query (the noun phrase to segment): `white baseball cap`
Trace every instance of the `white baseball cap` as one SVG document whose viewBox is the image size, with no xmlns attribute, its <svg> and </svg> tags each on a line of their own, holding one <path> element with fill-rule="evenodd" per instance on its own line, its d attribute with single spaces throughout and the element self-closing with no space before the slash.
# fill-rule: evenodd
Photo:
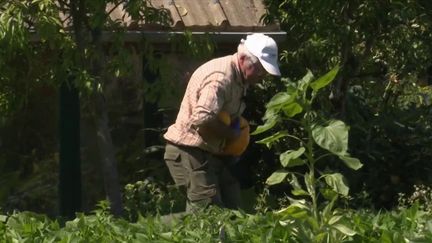
<svg viewBox="0 0 432 243">
<path fill-rule="evenodd" d="M 276 42 L 270 37 L 261 33 L 253 33 L 255 34 L 248 35 L 245 39 L 244 44 L 247 50 L 256 57 L 257 57 L 264 68 L 269 74 L 277 76 L 281 75 L 279 68 L 278 61 L 278 48 Z"/>
</svg>

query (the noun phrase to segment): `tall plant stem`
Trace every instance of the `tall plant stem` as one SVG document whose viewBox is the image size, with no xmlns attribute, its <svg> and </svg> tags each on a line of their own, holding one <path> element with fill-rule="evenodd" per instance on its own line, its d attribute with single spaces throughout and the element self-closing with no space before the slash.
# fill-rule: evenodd
<svg viewBox="0 0 432 243">
<path fill-rule="evenodd" d="M 307 188 L 311 198 L 312 202 L 312 208 L 313 214 L 316 220 L 318 221 L 318 214 L 317 203 L 315 175 L 315 159 L 313 155 L 313 141 L 312 132 L 310 128 L 311 126 L 307 120 L 306 119 L 303 123 L 307 129 L 308 140 L 306 146 L 306 154 L 305 154 L 307 158 L 309 167 L 309 178 L 305 177 L 305 180 L 309 181 L 309 183 L 305 182 L 307 183 Z"/>
</svg>

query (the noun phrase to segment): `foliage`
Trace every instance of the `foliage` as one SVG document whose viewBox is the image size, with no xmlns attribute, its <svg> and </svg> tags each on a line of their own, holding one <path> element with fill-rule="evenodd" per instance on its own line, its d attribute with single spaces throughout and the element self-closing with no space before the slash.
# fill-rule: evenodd
<svg viewBox="0 0 432 243">
<path fill-rule="evenodd" d="M 320 170 L 341 170 L 350 180 L 350 192 L 370 196 L 375 206 L 387 207 L 395 204 L 397 193 L 410 191 L 415 184 L 430 184 L 432 148 L 431 130 L 430 87 L 431 73 L 432 8 L 428 0 L 405 0 L 370 2 L 355 1 L 266 0 L 270 10 L 263 19 L 266 23 L 277 19 L 287 34 L 287 40 L 280 45 L 283 76 L 301 79 L 307 67 L 314 73 L 323 73 L 337 63 L 342 65 L 336 80 L 320 93 L 312 107 L 325 117 L 336 116 L 350 127 L 348 151 L 364 164 L 362 170 L 352 173 L 331 157 L 323 157 L 327 162 Z M 27 198 L 18 205 L 48 206 L 54 187 L 48 192 L 28 185 L 43 185 L 55 175 L 46 167 L 55 168 L 56 164 L 51 161 L 55 155 L 57 126 L 52 118 L 56 115 L 57 85 L 71 75 L 80 89 L 82 105 L 87 109 L 89 96 L 94 92 L 107 92 L 109 85 L 98 75 L 92 75 L 89 60 L 98 58 L 91 38 L 100 30 L 115 30 L 113 43 L 100 45 L 107 48 L 110 61 L 104 66 L 103 75 L 126 79 L 132 70 L 130 54 L 135 50 L 142 51 L 147 59 L 146 67 L 158 78 L 144 78 L 143 82 L 133 87 L 145 102 L 157 103 L 163 107 L 175 107 L 181 96 L 181 89 L 172 82 L 182 75 L 171 68 L 177 65 L 168 61 L 147 42 L 139 43 L 131 49 L 123 40 L 124 29 L 119 20 L 111 20 L 105 11 L 97 12 L 110 3 L 116 5 L 127 2 L 125 9 L 130 13 L 135 24 L 142 20 L 163 24 L 171 22 L 165 10 L 158 12 L 150 5 L 150 1 L 111 1 L 105 0 L 85 1 L 84 25 L 92 34 L 88 35 L 84 69 L 79 66 L 77 47 L 69 28 L 63 28 L 71 19 L 61 22 L 59 12 L 64 11 L 70 13 L 68 4 L 64 1 L 34 0 L 30 1 L 0 1 L 0 124 L 1 128 L 0 157 L 1 183 L 0 200 L 10 197 L 14 201 L 20 198 Z M 253 170 L 250 176 L 256 188 L 281 164 L 273 162 L 288 148 L 300 148 L 298 143 L 286 137 L 281 139 L 285 144 L 274 143 L 270 149 L 252 144 L 244 159 Z M 125 180 L 131 175 L 137 176 L 156 171 L 160 165 L 142 155 L 142 149 L 147 143 L 133 144 L 126 139 L 117 139 L 115 144 L 121 148 L 116 151 L 123 171 L 123 180 L 127 182 L 136 180 Z M 248 94 L 247 118 L 254 127 L 265 113 L 261 108 L 274 94 L 286 88 L 287 78 L 267 80 Z M 171 38 L 172 49 L 185 54 L 187 60 L 209 58 L 217 47 L 206 38 L 198 40 L 188 32 L 181 36 L 176 35 Z M 110 117 L 113 134 L 120 134 L 117 138 L 124 138 L 126 133 L 121 129 L 125 106 L 111 106 Z M 346 112 L 342 116 L 334 101 L 345 90 Z M 289 126 L 284 128 L 292 134 L 302 134 L 304 130 Z M 289 166 L 293 165 L 294 152 L 283 155 Z M 339 123 L 321 125 L 324 132 L 333 127 L 340 128 Z M 42 204 L 34 195 L 29 192 L 39 192 L 44 195 Z M 304 173 L 299 165 L 291 169 Z M 362 204 L 354 199 L 350 202 L 356 206 Z M 136 135 L 138 127 L 130 133 Z M 19 192 L 10 195 L 12 189 Z M 36 36 L 40 42 L 34 42 Z"/>
<path fill-rule="evenodd" d="M 60 224 L 57 220 L 50 219 L 45 216 L 28 212 L 18 212 L 7 215 L 0 215 L 0 241 L 7 242 L 151 242 L 310 242 L 428 242 L 432 239 L 431 216 L 415 206 L 409 208 L 396 211 L 374 213 L 370 211 L 341 211 L 342 217 L 333 218 L 323 230 L 321 235 L 311 234 L 310 224 L 305 224 L 308 220 L 305 216 L 294 211 L 270 212 L 254 215 L 246 214 L 240 211 L 233 211 L 210 207 L 207 211 L 183 216 L 180 220 L 175 220 L 169 223 L 162 223 L 159 217 L 141 217 L 135 222 L 129 222 L 121 218 L 115 218 L 109 214 L 106 207 L 101 204 L 101 208 L 88 215 L 82 214 L 77 214 L 75 219 Z M 351 228 L 353 233 L 341 238 L 341 232 L 347 232 L 346 228 L 338 226 L 339 221 L 344 221 Z M 323 236 L 333 233 L 333 238 Z M 339 231 L 331 231 L 332 227 Z"/>
<path fill-rule="evenodd" d="M 407 195 L 403 193 L 399 193 L 399 207 L 403 208 L 407 208 L 411 207 L 416 206 L 423 211 L 427 213 L 432 213 L 432 188 L 424 185 L 414 185 L 414 190 L 411 195 Z"/>
<path fill-rule="evenodd" d="M 18 209 L 27 209 L 37 213 L 42 213 L 51 216 L 58 215 L 58 204 L 57 206 L 58 198 L 58 172 L 56 168 L 57 163 L 56 158 L 51 158 L 40 162 L 31 170 L 36 175 L 23 178 L 22 179 L 18 173 L 12 173 L 8 176 L 1 179 L 3 185 L 4 191 L 2 202 L 2 209 L 7 212 L 12 212 Z"/>
<path fill-rule="evenodd" d="M 354 154 L 364 162 L 364 169 L 356 175 L 351 175 L 354 191 L 365 190 L 370 194 L 375 206 L 382 207 L 396 206 L 398 192 L 409 193 L 414 185 L 419 184 L 429 185 L 431 182 L 429 177 L 431 169 L 429 161 L 432 157 L 430 133 L 431 126 L 430 99 L 430 88 L 420 86 L 409 80 L 398 80 L 398 83 L 390 82 L 384 96 L 380 97 L 376 94 L 380 92 L 379 84 L 371 84 L 375 89 L 368 90 L 357 85 L 351 88 L 352 99 L 350 98 L 349 106 L 351 111 L 347 121 L 352 124 L 351 135 L 350 139 Z"/>
<path fill-rule="evenodd" d="M 0 111 L 2 114 L 2 124 L 8 121 L 7 118 L 13 117 L 14 113 L 19 110 L 28 105 L 29 100 L 28 96 L 35 87 L 40 86 L 40 82 L 50 83 L 54 82 L 54 73 L 59 70 L 52 66 L 62 63 L 60 55 L 53 55 L 48 58 L 48 53 L 56 46 L 62 47 L 70 43 L 66 38 L 60 39 L 63 33 L 59 32 L 60 25 L 58 14 L 55 10 L 55 4 L 50 1 L 0 1 L 0 7 L 2 10 L 0 14 L 0 45 L 1 49 L 0 68 Z M 27 45 L 32 31 L 39 34 L 44 43 Z M 34 24 L 30 32 L 30 23 Z M 48 38 L 51 34 L 52 38 Z"/>
<path fill-rule="evenodd" d="M 160 103 L 166 104 L 174 101 L 172 91 L 181 92 L 179 88 L 169 81 L 176 80 L 179 73 L 172 69 L 174 64 L 166 62 L 166 58 L 154 58 L 156 52 L 152 45 L 144 40 L 140 43 L 126 43 L 124 39 L 125 27 L 119 20 L 111 19 L 110 14 L 116 8 L 122 8 L 132 17 L 132 25 L 139 21 L 162 26 L 169 24 L 171 20 L 166 9 L 153 8 L 150 1 L 111 1 L 107 0 L 85 1 L 59 1 L 38 0 L 34 1 L 0 1 L 0 111 L 1 153 L 0 164 L 4 186 L 0 193 L 0 201 L 8 200 L 8 206 L 39 211 L 38 207 L 55 208 L 56 201 L 52 199 L 49 206 L 36 203 L 37 195 L 28 196 L 25 190 L 30 187 L 24 181 L 37 181 L 41 178 L 52 177 L 51 170 L 43 171 L 37 169 L 50 164 L 44 162 L 56 156 L 58 132 L 57 122 L 58 86 L 67 80 L 73 80 L 70 84 L 79 87 L 82 117 L 88 118 L 94 115 L 92 95 L 99 94 L 105 95 L 106 101 L 109 105 L 110 124 L 113 129 L 124 126 L 123 122 L 126 107 L 114 107 L 116 97 L 112 97 L 110 91 L 113 79 L 130 79 L 133 70 L 132 55 L 137 52 L 147 58 L 147 67 L 159 75 L 157 88 L 149 87 L 152 80 L 142 79 L 138 80 L 133 88 L 140 101 L 144 100 L 148 102 L 157 101 L 154 97 L 166 97 Z M 200 46 L 190 35 L 187 34 L 177 42 L 195 44 L 187 51 L 196 56 L 201 53 L 196 47 Z M 100 34 L 102 30 L 112 30 L 112 38 L 109 42 L 101 41 Z M 50 189 L 38 196 L 55 194 L 56 189 L 53 183 Z M 125 147 L 130 140 L 119 140 L 115 143 Z M 95 194 L 98 189 L 96 185 L 85 190 Z M 21 194 L 33 200 L 20 202 Z M 206 44 L 205 50 L 212 50 L 211 42 Z M 138 164 L 128 170 L 139 170 Z M 99 66 L 103 54 L 105 63 Z M 35 183 L 45 189 L 43 183 Z M 77 8 L 81 13 L 76 16 Z M 119 161 L 126 164 L 131 161 Z M 11 194 L 12 189 L 18 193 Z M 82 27 L 81 32 L 76 29 Z"/>
<path fill-rule="evenodd" d="M 252 134 L 257 134 L 265 132 L 277 126 L 275 133 L 257 142 L 271 147 L 277 144 L 276 153 L 280 154 L 280 162 L 283 168 L 276 171 L 267 179 L 267 184 L 273 185 L 288 181 L 292 187 L 291 193 L 295 196 L 302 198 L 306 197 L 309 201 L 302 199 L 290 199 L 290 205 L 281 211 L 282 215 L 286 212 L 298 215 L 300 220 L 307 218 L 307 222 L 311 227 L 307 229 L 312 232 L 299 232 L 299 237 L 305 237 L 309 234 L 315 235 L 319 239 L 331 239 L 335 241 L 342 240 L 344 236 L 351 236 L 355 233 L 340 221 L 343 216 L 332 209 L 338 195 L 347 196 L 349 189 L 342 174 L 337 172 L 332 172 L 328 169 L 322 171 L 318 169 L 317 164 L 325 162 L 324 158 L 330 155 L 336 156 L 350 168 L 356 170 L 362 166 L 359 160 L 350 156 L 348 152 L 348 127 L 340 120 L 329 119 L 312 109 L 319 90 L 330 84 L 338 73 L 339 67 L 336 67 L 315 81 L 311 72 L 297 82 L 286 81 L 286 91 L 277 93 L 266 105 L 267 109 L 263 119 L 265 123 L 257 128 Z M 324 197 L 330 201 L 320 213 L 318 206 L 319 190 Z M 335 233 L 322 234 L 321 230 L 329 225 L 335 230 L 343 234 L 339 236 Z M 297 171 L 297 167 L 306 167 L 305 172 Z M 294 140 L 294 143 L 289 143 L 288 140 Z M 294 132 L 287 132 L 286 128 Z M 326 152 L 320 151 L 319 147 Z"/>
<path fill-rule="evenodd" d="M 135 221 L 138 217 L 139 214 L 145 216 L 158 214 L 160 215 L 184 211 L 186 199 L 184 193 L 174 186 L 163 186 L 162 184 L 150 179 L 147 179 L 143 181 L 138 181 L 132 184 L 126 184 L 124 192 L 125 209 L 127 212 L 129 220 Z"/>
<path fill-rule="evenodd" d="M 267 23 L 276 20 L 280 23 L 283 30 L 287 31 L 287 40 L 281 44 L 281 57 L 284 75 L 299 79 L 307 67 L 314 73 L 322 73 L 337 63 L 341 64 L 341 71 L 328 90 L 327 99 L 321 99 L 319 106 L 322 111 L 336 115 L 351 127 L 350 134 L 350 152 L 364 163 L 362 171 L 354 173 L 350 171 L 345 172 L 350 178 L 351 189 L 357 194 L 365 194 L 361 191 L 365 189 L 376 207 L 391 207 L 395 205 L 398 191 L 408 192 L 414 184 L 422 183 L 429 184 L 430 162 L 430 89 L 424 86 L 431 85 L 431 59 L 432 20 L 429 1 L 417 1 L 405 0 L 373 2 L 332 0 L 324 2 L 287 0 L 282 1 L 266 0 L 270 10 L 262 19 Z"/>
<path fill-rule="evenodd" d="M 372 2 L 331 0 L 326 2 L 286 0 L 282 1 L 267 0 L 269 12 L 264 18 L 265 23 L 277 19 L 281 22 L 282 28 L 290 33 L 299 33 L 296 35 L 292 35 L 288 40 L 287 50 L 283 52 L 283 57 L 290 63 L 300 63 L 296 68 L 310 67 L 314 73 L 321 71 L 336 61 L 340 61 L 344 64 L 349 61 L 351 55 L 360 72 L 355 72 L 348 74 L 347 78 L 352 78 L 360 73 L 365 74 L 384 64 L 389 71 L 403 76 L 410 73 L 423 71 L 431 65 L 430 56 L 430 47 L 429 43 L 432 36 L 430 30 L 432 21 L 430 9 L 430 4 L 425 1 L 415 1 L 407 0 Z M 376 67 L 372 67 L 373 63 L 378 64 Z"/>
<path fill-rule="evenodd" d="M 25 91 L 26 88 L 17 86 L 14 95 L 18 99 L 22 99 L 19 105 L 8 112 L 3 118 L 4 123 L 0 125 L 0 149 L 1 153 L 0 158 L 1 183 L 0 196 L 1 206 L 8 211 L 20 208 L 53 215 L 57 213 L 57 208 L 56 204 L 58 175 L 58 153 L 56 153 L 57 145 L 56 135 L 58 126 L 56 120 L 49 118 L 57 115 L 57 108 L 52 105 L 56 103 L 58 98 L 53 89 L 45 84 L 39 83 L 35 83 L 28 86 L 29 90 Z M 31 81 L 21 80 L 29 85 Z M 19 85 L 19 81 L 15 84 Z"/>
</svg>

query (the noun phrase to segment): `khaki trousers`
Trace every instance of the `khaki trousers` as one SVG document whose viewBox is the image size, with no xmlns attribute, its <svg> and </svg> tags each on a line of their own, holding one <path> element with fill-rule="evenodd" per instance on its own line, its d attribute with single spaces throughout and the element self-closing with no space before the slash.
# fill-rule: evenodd
<svg viewBox="0 0 432 243">
<path fill-rule="evenodd" d="M 195 147 L 180 146 L 168 143 L 165 148 L 164 160 L 176 185 L 186 187 L 187 197 L 187 211 L 194 211 L 195 209 L 204 208 L 208 205 L 212 204 L 228 208 L 235 209 L 241 207 L 240 186 L 238 181 L 234 178 L 229 170 L 229 165 L 233 158 L 226 156 L 216 156 L 208 152 Z"/>
</svg>

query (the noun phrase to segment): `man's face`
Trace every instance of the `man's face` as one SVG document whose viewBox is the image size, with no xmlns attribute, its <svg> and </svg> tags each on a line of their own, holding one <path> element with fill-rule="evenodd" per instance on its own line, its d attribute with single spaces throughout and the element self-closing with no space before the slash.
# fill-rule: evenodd
<svg viewBox="0 0 432 243">
<path fill-rule="evenodd" d="M 244 57 L 242 64 L 242 70 L 243 76 L 246 82 L 251 85 L 255 84 L 263 79 L 264 77 L 267 73 L 259 61 L 255 62 L 257 63 L 252 63 L 251 59 L 245 58 Z"/>
</svg>

